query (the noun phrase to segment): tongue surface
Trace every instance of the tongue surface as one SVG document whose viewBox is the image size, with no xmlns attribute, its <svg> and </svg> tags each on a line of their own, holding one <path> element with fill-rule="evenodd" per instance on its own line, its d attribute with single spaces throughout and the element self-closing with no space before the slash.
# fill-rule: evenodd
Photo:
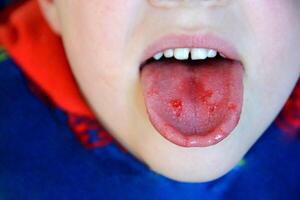
<svg viewBox="0 0 300 200">
<path fill-rule="evenodd" d="M 141 80 L 146 107 L 150 120 L 155 128 L 165 137 L 170 137 L 168 131 L 171 128 L 185 137 L 194 136 L 201 136 L 206 137 L 210 134 L 216 134 L 216 132 L 223 134 L 228 134 L 234 129 L 238 122 L 241 112 L 243 93 L 243 69 L 242 65 L 234 61 L 222 59 L 210 59 L 212 60 L 192 64 L 179 61 L 167 61 L 155 62 L 147 65 L 142 69 L 141 76 Z"/>
</svg>

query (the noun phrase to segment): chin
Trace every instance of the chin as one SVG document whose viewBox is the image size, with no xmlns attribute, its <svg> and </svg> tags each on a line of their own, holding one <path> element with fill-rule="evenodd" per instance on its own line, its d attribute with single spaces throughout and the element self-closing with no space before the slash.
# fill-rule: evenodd
<svg viewBox="0 0 300 200">
<path fill-rule="evenodd" d="M 219 143 L 208 147 L 183 147 L 172 143 L 161 137 L 154 137 L 154 140 L 149 139 L 148 142 L 140 146 L 135 152 L 140 152 L 136 156 L 141 160 L 153 171 L 170 179 L 181 182 L 195 183 L 212 181 L 225 175 L 237 165 L 249 149 L 251 144 L 242 145 L 235 137 L 230 137 Z"/>
<path fill-rule="evenodd" d="M 217 179 L 227 174 L 237 163 L 228 163 L 227 164 L 225 160 L 222 164 L 217 163 L 214 165 L 208 164 L 204 164 L 200 166 L 191 166 L 189 170 L 189 168 L 183 169 L 176 167 L 178 165 L 174 165 L 167 168 L 151 168 L 153 171 L 157 173 L 175 181 L 189 183 L 202 183 L 212 181 Z"/>
</svg>

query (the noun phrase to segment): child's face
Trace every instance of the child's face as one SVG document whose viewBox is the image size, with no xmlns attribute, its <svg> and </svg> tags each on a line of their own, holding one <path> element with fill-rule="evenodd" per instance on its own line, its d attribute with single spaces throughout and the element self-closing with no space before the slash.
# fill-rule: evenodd
<svg viewBox="0 0 300 200">
<path fill-rule="evenodd" d="M 172 0 L 115 0 L 111 1 L 101 0 L 96 1 L 70 0 L 57 0 L 53 2 L 41 0 L 45 12 L 53 28 L 62 36 L 73 72 L 87 100 L 100 120 L 117 140 L 131 152 L 155 171 L 176 180 L 187 181 L 207 181 L 217 178 L 230 170 L 238 162 L 261 135 L 274 119 L 284 104 L 299 76 L 300 66 L 300 0 L 192 0 L 188 1 Z M 145 106 L 148 97 L 143 97 L 145 87 L 141 80 L 140 66 L 145 56 L 145 50 L 159 39 L 172 35 L 186 35 L 187 44 L 190 36 L 215 35 L 228 43 L 236 50 L 243 65 L 242 79 L 243 85 L 237 81 L 227 80 L 227 83 L 237 84 L 241 91 L 231 91 L 244 98 L 237 101 L 242 110 L 235 115 L 240 119 L 228 136 L 218 143 L 209 146 L 185 147 L 177 145 L 170 139 L 165 139 L 150 121 Z M 160 90 L 162 80 L 154 78 L 158 89 Z M 173 44 L 177 47 L 190 47 L 181 41 L 183 45 Z M 187 61 L 175 61 L 182 64 Z M 234 77 L 227 74 L 229 80 Z M 175 75 L 180 79 L 182 75 Z M 172 44 L 167 42 L 171 49 Z M 223 90 L 230 91 L 235 89 Z"/>
</svg>

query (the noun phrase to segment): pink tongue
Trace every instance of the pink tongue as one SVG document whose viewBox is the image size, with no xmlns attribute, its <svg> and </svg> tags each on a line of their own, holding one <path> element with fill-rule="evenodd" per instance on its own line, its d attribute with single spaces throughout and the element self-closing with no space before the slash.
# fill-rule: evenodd
<svg viewBox="0 0 300 200">
<path fill-rule="evenodd" d="M 189 64 L 179 61 L 166 61 L 156 62 L 147 65 L 142 69 L 141 79 L 146 106 L 150 120 L 155 128 L 165 137 L 171 139 L 180 133 L 181 137 L 200 136 L 208 140 L 210 135 L 216 136 L 218 133 L 220 138 L 226 136 L 234 129 L 238 122 L 241 112 L 243 92 L 243 66 L 237 62 L 223 59 L 213 59 L 205 62 L 198 62 L 198 64 Z M 205 143 L 210 141 L 201 141 L 205 147 Z M 175 143 L 179 143 L 174 139 Z"/>
</svg>

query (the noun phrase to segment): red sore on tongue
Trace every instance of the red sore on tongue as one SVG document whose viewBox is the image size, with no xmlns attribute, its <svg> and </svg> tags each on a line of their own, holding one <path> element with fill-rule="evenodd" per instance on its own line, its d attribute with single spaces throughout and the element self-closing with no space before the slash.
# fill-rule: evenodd
<svg viewBox="0 0 300 200">
<path fill-rule="evenodd" d="M 201 147 L 216 144 L 226 137 L 235 127 L 239 120 L 241 111 L 243 95 L 243 68 L 241 64 L 237 62 L 223 59 L 215 59 L 192 65 L 178 61 L 167 61 L 155 62 L 144 67 L 141 73 L 141 80 L 146 107 L 150 120 L 159 133 L 170 141 L 178 145 L 188 147 Z"/>
</svg>

